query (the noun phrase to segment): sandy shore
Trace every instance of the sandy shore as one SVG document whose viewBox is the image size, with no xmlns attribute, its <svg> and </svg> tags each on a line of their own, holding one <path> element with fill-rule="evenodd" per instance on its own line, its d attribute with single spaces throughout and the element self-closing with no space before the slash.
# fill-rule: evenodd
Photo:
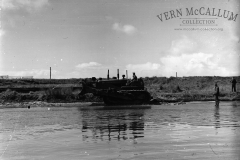
<svg viewBox="0 0 240 160">
<path fill-rule="evenodd" d="M 90 99 L 90 101 L 88 101 L 82 102 L 84 101 L 79 102 L 75 100 L 71 102 L 72 101 L 68 101 L 64 102 L 64 100 L 55 100 L 51 102 L 40 100 L 19 101 L 15 100 L 4 100 L 0 101 L 0 108 L 17 108 L 46 107 L 68 107 L 89 106 L 105 106 L 104 102 L 97 102 L 91 101 L 94 99 Z M 160 96 L 156 97 L 155 97 L 146 105 L 180 105 L 188 103 L 186 102 L 202 101 L 200 102 L 211 101 L 215 101 L 214 96 L 208 96 L 210 95 L 204 97 L 193 95 L 190 96 L 192 97 L 184 97 L 183 95 L 179 94 L 172 94 L 168 93 L 170 94 L 164 94 Z M 220 101 L 240 101 L 240 93 L 238 92 L 231 95 L 233 96 L 229 96 L 219 97 Z"/>
<path fill-rule="evenodd" d="M 54 103 L 42 101 L 33 101 L 29 102 L 4 102 L 0 103 L 0 109 L 3 108 L 22 108 L 41 107 L 74 107 L 91 106 L 103 106 L 105 105 L 104 102 L 76 102 L 58 103 Z M 148 104 L 145 105 L 181 105 L 192 102 L 204 102 L 208 101 L 210 102 L 214 101 L 213 97 L 212 99 L 202 99 L 198 100 L 174 99 L 155 99 L 153 100 Z M 220 101 L 234 101 L 231 99 L 223 98 L 225 99 L 220 99 Z M 233 100 L 236 101 L 240 101 L 240 99 L 236 99 L 238 100 Z"/>
<path fill-rule="evenodd" d="M 10 102 L 2 103 L 0 104 L 0 108 L 26 108 L 31 107 L 29 108 L 34 107 L 69 107 L 86 106 L 90 106 L 94 104 L 91 102 L 82 102 L 66 103 L 51 103 L 40 101 L 34 101 L 32 102 Z"/>
</svg>

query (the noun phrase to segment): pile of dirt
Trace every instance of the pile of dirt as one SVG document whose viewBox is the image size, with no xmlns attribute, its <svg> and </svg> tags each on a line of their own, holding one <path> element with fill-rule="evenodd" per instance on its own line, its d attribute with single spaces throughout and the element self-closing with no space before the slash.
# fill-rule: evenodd
<svg viewBox="0 0 240 160">
<path fill-rule="evenodd" d="M 55 88 L 45 91 L 41 91 L 25 93 L 21 93 L 8 89 L 4 92 L 1 92 L 0 95 L 0 99 L 2 103 L 9 102 L 9 103 L 14 102 L 26 102 L 39 101 L 43 101 L 53 103 L 66 103 L 71 102 L 69 103 L 76 102 L 102 102 L 102 99 L 93 95 L 94 94 L 86 94 L 82 96 L 78 96 L 78 94 L 73 92 L 71 89 L 72 88 Z"/>
<path fill-rule="evenodd" d="M 19 93 L 15 91 L 13 91 L 9 89 L 4 92 L 0 93 L 0 98 L 2 101 L 13 102 L 27 101 L 31 101 L 42 100 L 43 96 L 42 94 L 37 94 L 32 92 L 28 93 Z"/>
</svg>

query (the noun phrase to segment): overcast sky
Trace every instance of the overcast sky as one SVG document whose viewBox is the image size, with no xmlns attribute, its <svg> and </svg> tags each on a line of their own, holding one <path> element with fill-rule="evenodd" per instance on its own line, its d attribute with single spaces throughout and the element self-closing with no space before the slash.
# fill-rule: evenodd
<svg viewBox="0 0 240 160">
<path fill-rule="evenodd" d="M 177 71 L 179 76 L 233 76 L 240 75 L 240 62 L 239 31 L 240 15 L 237 16 L 235 21 L 227 18 L 210 16 L 188 16 L 194 18 L 215 18 L 215 26 L 179 26 L 183 23 L 181 18 L 186 18 L 186 8 L 192 8 L 197 9 L 204 7 L 205 13 L 208 8 L 213 8 L 230 11 L 234 13 L 234 15 L 239 14 L 239 0 L 206 0 L 204 1 L 194 0 L 103 0 L 2 0 L 1 11 L 0 50 L 0 75 L 19 76 L 33 76 L 36 78 L 49 78 L 49 68 L 52 67 L 52 78 L 70 78 L 99 77 L 106 77 L 108 68 L 110 71 L 110 76 L 116 76 L 118 68 L 120 70 L 120 74 L 124 74 L 127 69 L 130 76 L 135 71 L 138 77 L 153 76 L 174 76 Z M 162 21 L 156 16 L 167 11 L 170 17 L 170 10 L 175 11 L 181 9 L 183 13 L 182 17 L 178 17 Z M 194 31 L 178 30 L 185 28 L 220 28 L 223 30 L 207 31 Z"/>
</svg>

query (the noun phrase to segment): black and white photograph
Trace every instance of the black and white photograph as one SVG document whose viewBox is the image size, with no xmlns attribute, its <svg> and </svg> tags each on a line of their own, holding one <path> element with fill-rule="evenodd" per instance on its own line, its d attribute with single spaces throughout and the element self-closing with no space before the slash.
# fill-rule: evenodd
<svg viewBox="0 0 240 160">
<path fill-rule="evenodd" d="M 240 0 L 79 0 L 0 0 L 0 160 L 157 160 L 240 160 Z"/>
</svg>

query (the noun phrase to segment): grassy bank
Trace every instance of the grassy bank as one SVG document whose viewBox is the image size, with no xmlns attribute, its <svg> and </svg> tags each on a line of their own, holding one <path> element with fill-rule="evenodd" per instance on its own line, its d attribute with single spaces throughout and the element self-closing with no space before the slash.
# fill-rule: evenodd
<svg viewBox="0 0 240 160">
<path fill-rule="evenodd" d="M 214 100 L 213 94 L 214 92 L 214 85 L 217 81 L 220 89 L 220 100 L 240 100 L 240 93 L 233 93 L 231 90 L 231 77 L 172 77 L 168 78 L 164 77 L 147 77 L 143 78 L 145 86 L 152 96 L 156 101 L 165 102 L 197 101 L 209 101 Z M 79 97 L 78 94 L 80 90 L 81 85 L 80 84 L 81 79 L 55 79 L 51 80 L 47 79 L 35 79 L 31 80 L 0 80 L 0 89 L 6 89 L 0 93 L 0 103 L 14 102 L 18 102 L 39 101 L 59 103 L 78 102 L 100 102 L 103 100 L 101 98 L 93 96 L 92 94 L 87 94 L 83 96 Z M 46 88 L 39 91 L 24 93 L 18 92 L 6 88 L 35 88 L 33 87 L 40 88 Z M 240 82 L 240 77 L 235 77 L 238 83 Z M 237 91 L 240 91 L 240 83 L 237 86 Z"/>
<path fill-rule="evenodd" d="M 220 99 L 223 100 L 240 100 L 239 93 L 233 93 L 232 90 L 231 81 L 232 77 L 217 77 L 212 77 L 172 77 L 168 78 L 164 77 L 155 77 L 147 78 L 149 77 L 144 78 L 145 86 L 154 98 L 160 99 L 164 100 L 164 99 L 168 100 L 179 101 L 203 101 L 214 100 L 213 93 L 214 95 L 214 88 L 215 82 L 217 82 L 219 86 L 220 92 Z M 240 83 L 240 77 L 235 77 L 238 83 Z M 237 91 L 239 91 L 240 89 L 240 84 L 238 84 L 237 87 Z"/>
</svg>

